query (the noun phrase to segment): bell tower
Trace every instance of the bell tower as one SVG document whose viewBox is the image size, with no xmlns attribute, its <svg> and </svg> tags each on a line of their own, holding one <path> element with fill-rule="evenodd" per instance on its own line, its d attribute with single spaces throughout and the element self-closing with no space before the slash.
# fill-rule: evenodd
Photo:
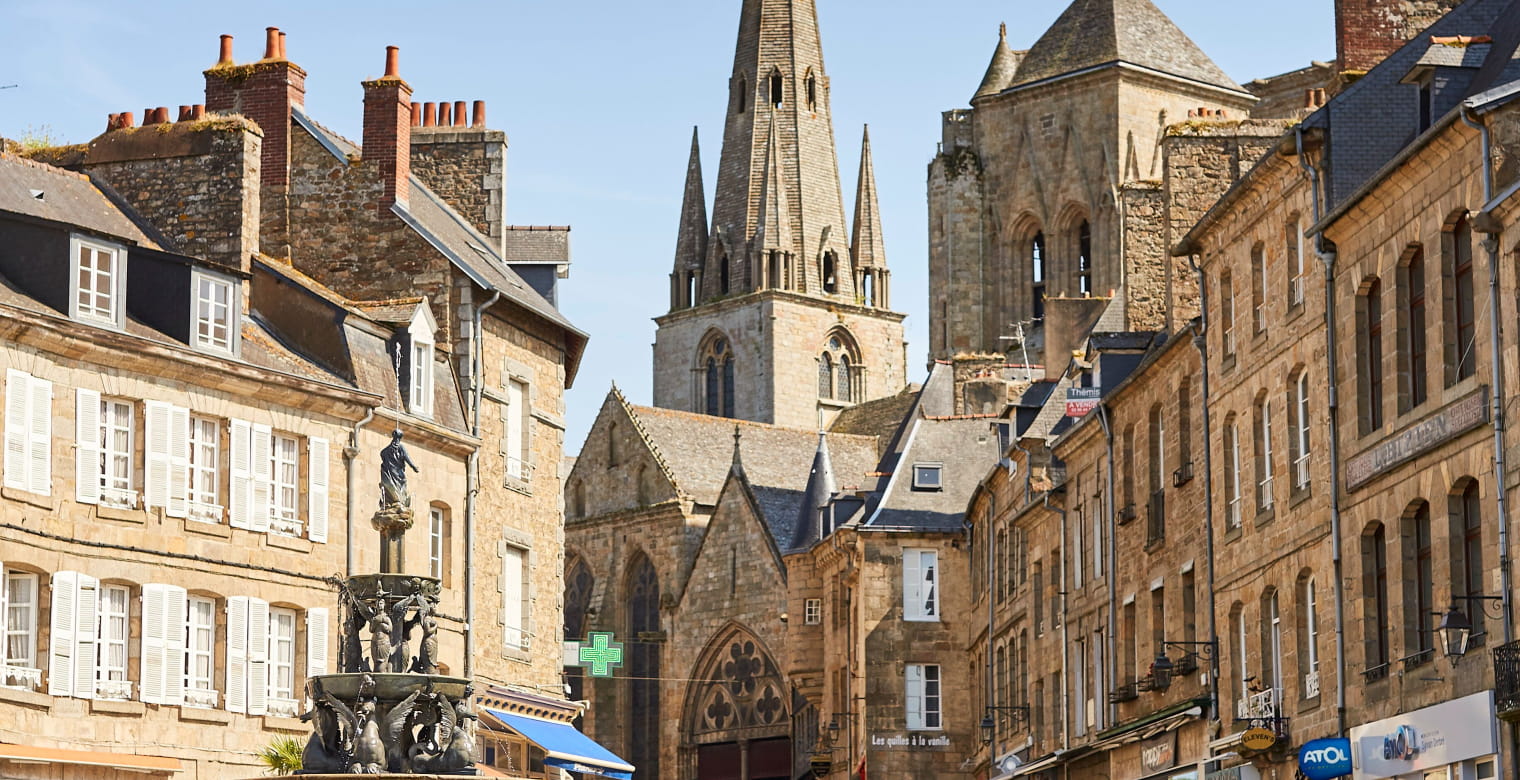
<svg viewBox="0 0 1520 780">
<path fill-rule="evenodd" d="M 901 391 L 906 377 L 902 315 L 889 310 L 889 281 L 868 136 L 864 142 L 853 230 L 846 218 L 830 109 L 831 85 L 825 70 L 814 0 L 743 0 L 733 67 L 728 80 L 726 114 L 717 183 L 708 226 L 698 140 L 693 136 L 671 282 L 671 311 L 657 319 L 654 381 L 656 406 L 798 427 L 815 428 L 845 407 Z"/>
</svg>

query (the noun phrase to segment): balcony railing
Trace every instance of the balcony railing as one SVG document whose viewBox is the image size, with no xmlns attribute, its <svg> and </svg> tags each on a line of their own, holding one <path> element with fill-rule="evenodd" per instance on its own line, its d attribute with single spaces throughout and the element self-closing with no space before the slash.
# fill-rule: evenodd
<svg viewBox="0 0 1520 780">
<path fill-rule="evenodd" d="M 35 691 L 41 687 L 41 670 L 36 668 L 8 665 L 2 665 L 0 669 L 0 685 L 7 687 L 18 688 Z"/>
<path fill-rule="evenodd" d="M 221 505 L 190 501 L 187 504 L 187 514 L 189 519 L 201 522 L 216 524 L 222 521 L 224 514 L 224 509 Z"/>
<path fill-rule="evenodd" d="M 218 704 L 218 692 L 213 689 L 192 688 L 188 687 L 184 689 L 184 706 L 203 709 L 216 709 Z"/>
<path fill-rule="evenodd" d="M 1116 524 L 1123 525 L 1136 519 L 1137 513 L 1136 507 L 1132 502 L 1119 509 L 1116 518 Z"/>
<path fill-rule="evenodd" d="M 267 712 L 270 716 L 290 718 L 300 717 L 300 702 L 294 699 L 270 697 L 267 700 Z"/>
<path fill-rule="evenodd" d="M 124 701 L 130 700 L 132 696 L 132 682 L 128 680 L 97 680 L 95 694 L 97 699 Z"/>
<path fill-rule="evenodd" d="M 136 509 L 138 505 L 139 494 L 136 490 L 106 487 L 102 487 L 99 496 L 99 503 L 103 505 L 126 510 Z"/>
<path fill-rule="evenodd" d="M 1430 662 L 1434 657 L 1434 648 L 1426 648 L 1404 657 L 1399 660 L 1404 671 L 1408 671 Z"/>
<path fill-rule="evenodd" d="M 1304 678 L 1305 698 L 1314 698 L 1320 695 L 1320 676 L 1319 671 L 1315 670 L 1307 673 Z"/>
<path fill-rule="evenodd" d="M 1191 481 L 1194 477 L 1194 469 L 1192 461 L 1188 461 L 1175 470 L 1172 475 L 1172 479 L 1174 487 L 1180 487 Z"/>
<path fill-rule="evenodd" d="M 1165 491 L 1157 489 L 1151 496 L 1148 503 L 1147 534 L 1147 544 L 1153 544 L 1164 539 L 1165 535 L 1165 524 L 1164 520 L 1165 506 Z"/>
<path fill-rule="evenodd" d="M 1520 641 L 1503 644 L 1492 649 L 1494 668 L 1496 710 L 1500 718 L 1512 722 L 1520 721 Z"/>
<path fill-rule="evenodd" d="M 1112 703 L 1117 703 L 1135 700 L 1139 695 L 1138 684 L 1135 682 L 1128 682 L 1117 687 L 1109 693 L 1109 701 Z"/>
<path fill-rule="evenodd" d="M 1237 702 L 1237 720 L 1258 720 L 1275 719 L 1280 717 L 1281 707 L 1281 688 L 1270 688 L 1266 690 L 1252 694 Z"/>
<path fill-rule="evenodd" d="M 1362 673 L 1365 683 L 1373 683 L 1387 678 L 1389 674 L 1390 664 L 1385 663 L 1367 668 Z"/>
</svg>

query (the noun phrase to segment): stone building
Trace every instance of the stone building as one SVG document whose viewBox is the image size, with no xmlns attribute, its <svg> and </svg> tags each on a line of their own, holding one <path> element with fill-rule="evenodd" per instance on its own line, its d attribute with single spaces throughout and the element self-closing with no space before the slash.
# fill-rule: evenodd
<svg viewBox="0 0 1520 780">
<path fill-rule="evenodd" d="M 694 131 L 671 281 L 670 312 L 658 317 L 654 352 L 654 402 L 656 406 L 806 429 L 823 427 L 844 407 L 897 393 L 907 382 L 903 315 L 890 310 L 891 290 L 868 133 L 864 136 L 853 223 L 846 225 L 830 107 L 831 84 L 824 67 L 815 6 L 810 0 L 744 0 L 729 90 L 719 173 L 709 226 L 697 138 Z M 815 386 L 816 394 L 797 391 Z"/>
<path fill-rule="evenodd" d="M 566 228 L 515 229 L 503 223 L 505 136 L 484 127 L 484 109 L 413 103 L 390 50 L 384 76 L 365 83 L 365 142 L 353 144 L 311 120 L 304 105 L 305 71 L 286 58 L 284 35 L 270 28 L 263 59 L 239 66 L 224 35 L 220 61 L 206 71 L 206 106 L 149 110 L 141 128 L 130 113 L 112 115 L 108 132 L 86 143 L 3 160 L 7 345 L 7 437 L 17 455 L 5 464 L 5 530 L 0 536 L 7 607 L 4 695 L 23 717 L 0 728 L 2 763 L 36 777 L 179 771 L 190 777 L 242 777 L 258 772 L 255 753 L 277 736 L 308 734 L 299 699 L 306 675 L 325 671 L 336 636 L 325 612 L 337 602 L 328 576 L 377 568 L 377 547 L 366 520 L 377 499 L 378 454 L 394 428 L 403 431 L 418 467 L 408 569 L 443 580 L 443 649 L 454 674 L 474 678 L 480 703 L 502 713 L 567 724 L 579 711 L 562 689 L 560 642 L 563 391 L 572 380 L 586 339 L 551 303 L 569 261 Z M 544 777 L 556 762 L 504 717 L 488 714 L 480 725 L 481 764 L 512 777 Z"/>
</svg>

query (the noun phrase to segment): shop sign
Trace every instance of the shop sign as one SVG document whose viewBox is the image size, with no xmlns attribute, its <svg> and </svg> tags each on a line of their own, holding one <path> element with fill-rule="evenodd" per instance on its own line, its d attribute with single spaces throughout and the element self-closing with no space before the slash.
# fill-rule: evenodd
<svg viewBox="0 0 1520 780">
<path fill-rule="evenodd" d="M 1352 774 L 1351 744 L 1349 739 L 1337 738 L 1312 740 L 1300 748 L 1298 759 L 1300 771 L 1310 780 L 1329 780 L 1346 776 Z"/>
<path fill-rule="evenodd" d="M 1263 751 L 1272 748 L 1278 741 L 1278 735 L 1270 729 L 1257 727 L 1246 730 L 1241 737 L 1241 745 L 1248 750 L 1255 751 Z"/>
<path fill-rule="evenodd" d="M 1102 397 L 1102 389 L 1095 387 L 1091 388 L 1069 387 L 1066 392 L 1066 408 L 1065 417 L 1083 417 L 1098 405 Z"/>
<path fill-rule="evenodd" d="M 1369 450 L 1348 460 L 1346 467 L 1347 490 L 1354 490 L 1390 468 L 1423 454 L 1469 430 L 1488 421 L 1489 411 L 1486 386 L 1440 410 L 1433 416 L 1378 444 Z"/>
<path fill-rule="evenodd" d="M 1140 751 L 1141 765 L 1142 771 L 1147 774 L 1170 768 L 1176 764 L 1177 731 L 1172 731 L 1160 736 L 1142 742 Z"/>
<path fill-rule="evenodd" d="M 1261 780 L 1259 771 L 1252 765 L 1244 764 L 1208 773 L 1206 780 Z"/>
<path fill-rule="evenodd" d="M 1378 780 L 1444 766 L 1497 752 L 1496 718 L 1491 690 L 1351 729 L 1351 743 L 1358 760 L 1354 776 L 1358 780 Z"/>
<path fill-rule="evenodd" d="M 925 751 L 949 751 L 952 747 L 951 737 L 940 732 L 898 732 L 896 733 L 872 733 L 870 745 L 872 749 L 916 752 Z"/>
</svg>

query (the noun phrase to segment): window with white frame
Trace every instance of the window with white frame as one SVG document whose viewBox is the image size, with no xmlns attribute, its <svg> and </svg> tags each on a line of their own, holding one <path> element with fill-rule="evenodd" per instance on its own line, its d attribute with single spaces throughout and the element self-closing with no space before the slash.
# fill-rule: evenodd
<svg viewBox="0 0 1520 780">
<path fill-rule="evenodd" d="M 134 406 L 131 402 L 115 399 L 102 399 L 100 405 L 99 447 L 100 457 L 99 475 L 102 503 L 129 508 L 136 508 L 137 499 L 133 480 L 134 430 Z"/>
<path fill-rule="evenodd" d="M 939 618 L 939 604 L 937 560 L 937 550 L 907 549 L 904 553 L 903 573 L 904 619 L 910 621 L 938 622 Z"/>
<path fill-rule="evenodd" d="M 283 534 L 298 535 L 300 531 L 298 503 L 299 491 L 299 443 L 296 438 L 277 433 L 271 435 L 270 466 L 271 481 L 270 498 L 270 530 Z"/>
<path fill-rule="evenodd" d="M 1278 596 L 1274 591 L 1267 600 L 1267 615 L 1269 634 L 1268 647 L 1264 649 L 1270 654 L 1270 682 L 1273 688 L 1280 692 L 1283 686 L 1283 635 Z"/>
<path fill-rule="evenodd" d="M 1241 527 L 1240 503 L 1241 499 L 1241 465 L 1239 431 L 1233 417 L 1226 423 L 1225 429 L 1226 467 L 1228 471 L 1226 478 L 1227 500 L 1227 526 L 1232 529 Z"/>
<path fill-rule="evenodd" d="M 215 600 L 207 597 L 189 596 L 186 625 L 184 699 L 186 707 L 214 708 L 218 701 L 213 678 L 215 667 Z"/>
<path fill-rule="evenodd" d="M 71 315 L 75 318 L 115 327 L 121 326 L 125 282 L 124 255 L 120 248 L 75 238 L 73 258 L 74 297 Z"/>
<path fill-rule="evenodd" d="M 126 700 L 132 697 L 132 687 L 127 675 L 129 627 L 129 588 L 119 585 L 102 585 L 99 592 L 98 659 L 96 670 L 96 698 Z"/>
<path fill-rule="evenodd" d="M 431 507 L 429 511 L 429 572 L 432 577 L 442 579 L 444 575 L 445 549 L 445 531 L 446 519 L 444 510 L 439 507 Z"/>
<path fill-rule="evenodd" d="M 230 353 L 235 353 L 237 340 L 236 317 L 237 308 L 233 302 L 234 288 L 232 281 L 196 270 L 192 275 L 195 294 L 194 319 L 192 330 L 194 347 Z"/>
<path fill-rule="evenodd" d="M 1296 411 L 1295 418 L 1296 428 L 1294 432 L 1296 447 L 1293 476 L 1293 488 L 1302 490 L 1308 487 L 1309 479 L 1310 418 L 1309 399 L 1309 392 L 1307 371 L 1303 371 L 1295 382 L 1294 401 Z"/>
<path fill-rule="evenodd" d="M 908 664 L 906 668 L 906 712 L 907 728 L 911 730 L 938 730 L 942 728 L 941 709 L 940 666 L 932 664 Z"/>
<path fill-rule="evenodd" d="M 1317 606 L 1317 597 L 1314 578 L 1310 577 L 1304 581 L 1303 590 L 1305 660 L 1303 667 L 1305 697 L 1311 698 L 1319 695 L 1320 689 L 1318 666 L 1318 624 L 1316 612 Z"/>
<path fill-rule="evenodd" d="M 420 416 L 431 416 L 433 409 L 433 344 L 414 335 L 411 340 L 410 412 Z"/>
<path fill-rule="evenodd" d="M 268 642 L 268 705 L 271 713 L 291 717 L 297 714 L 297 704 L 295 700 L 295 636 L 296 612 L 290 609 L 270 607 L 269 611 Z"/>
<path fill-rule="evenodd" d="M 5 450 L 4 459 L 4 486 L 41 495 L 51 495 L 52 383 L 12 368 L 6 371 L 4 423 Z"/>
<path fill-rule="evenodd" d="M 943 463 L 918 463 L 913 465 L 913 489 L 924 491 L 938 491 L 943 489 L 942 478 Z"/>
<path fill-rule="evenodd" d="M 189 516 L 194 519 L 210 522 L 220 522 L 218 465 L 220 442 L 220 425 L 216 419 L 201 417 L 191 417 L 189 423 L 187 493 L 189 504 Z"/>
<path fill-rule="evenodd" d="M 0 685 L 34 690 L 40 686 L 40 673 L 37 656 L 38 583 L 40 578 L 34 573 L 4 570 L 4 645 L 0 649 L 4 654 L 0 658 Z"/>
<path fill-rule="evenodd" d="M 503 562 L 502 575 L 504 645 L 508 649 L 528 649 L 530 641 L 530 634 L 527 627 L 529 615 L 528 550 L 510 544 L 504 544 L 502 558 Z"/>
<path fill-rule="evenodd" d="M 1258 482 L 1258 509 L 1262 511 L 1270 510 L 1273 505 L 1273 465 L 1271 413 L 1269 401 L 1264 395 L 1257 410 L 1258 438 L 1258 460 L 1257 464 Z"/>
<path fill-rule="evenodd" d="M 804 617 L 806 625 L 817 625 L 821 624 L 822 599 L 812 598 L 805 600 Z"/>
<path fill-rule="evenodd" d="M 502 432 L 502 451 L 506 477 L 515 480 L 524 480 L 532 476 L 526 461 L 527 433 L 529 429 L 529 388 L 527 383 L 516 377 L 511 377 L 505 382 L 507 402 L 502 408 L 503 421 Z"/>
</svg>

